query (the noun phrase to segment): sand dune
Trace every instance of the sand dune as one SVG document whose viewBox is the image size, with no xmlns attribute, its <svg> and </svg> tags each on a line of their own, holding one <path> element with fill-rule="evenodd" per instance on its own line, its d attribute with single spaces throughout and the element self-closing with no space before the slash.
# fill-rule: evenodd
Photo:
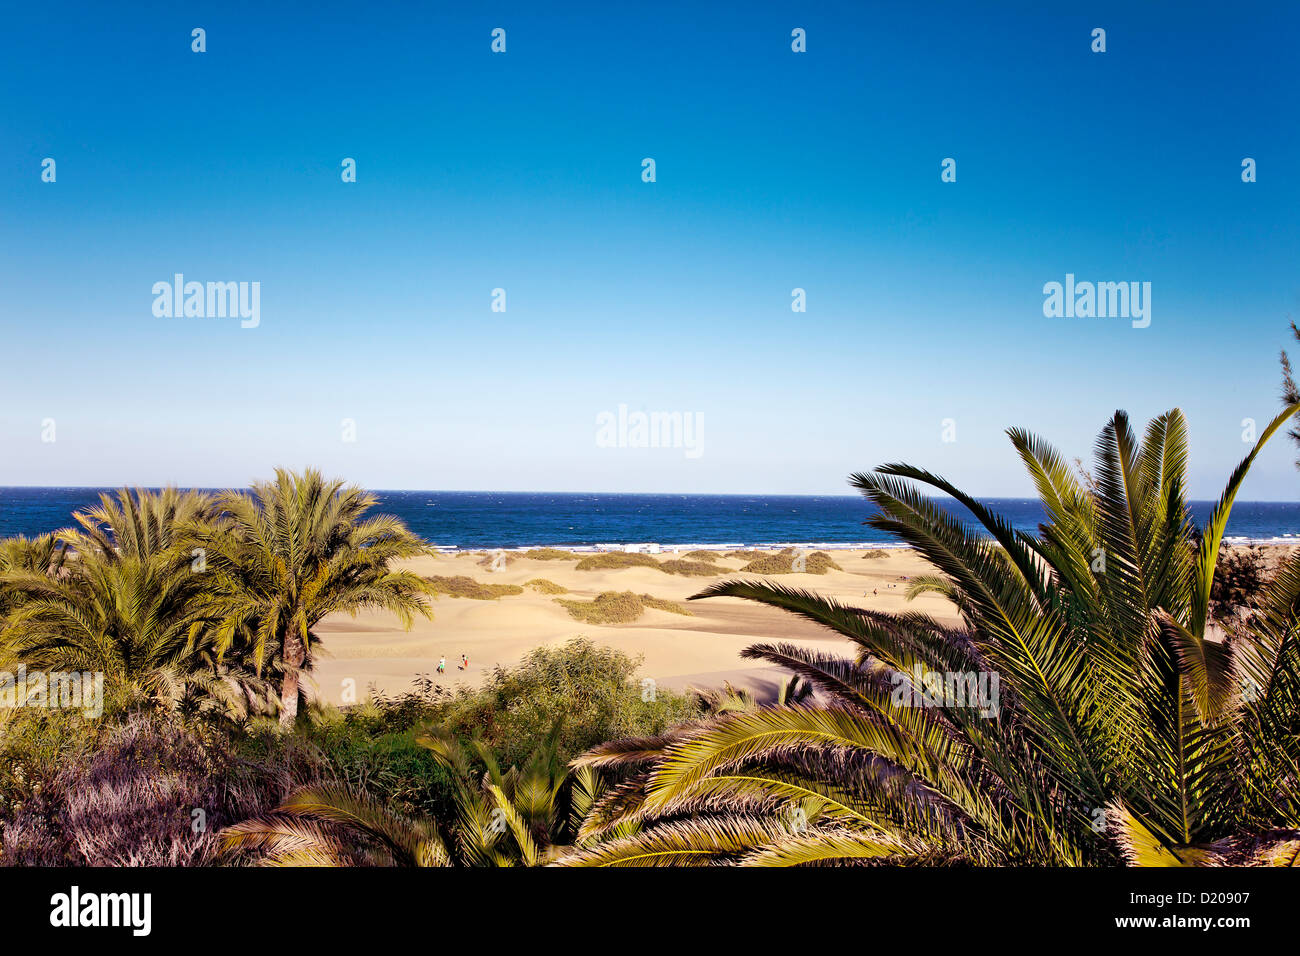
<svg viewBox="0 0 1300 956">
<path fill-rule="evenodd" d="M 429 673 L 449 688 L 459 682 L 478 684 L 493 666 L 514 664 L 535 646 L 558 644 L 579 635 L 645 658 L 640 673 L 671 689 L 716 687 L 726 679 L 768 697 L 786 673 L 781 669 L 741 659 L 740 650 L 757 642 L 784 641 L 849 649 L 850 645 L 834 633 L 782 611 L 731 598 L 686 602 L 691 617 L 649 607 L 633 624 L 595 625 L 575 620 L 553 597 L 526 588 L 524 593 L 487 601 L 443 596 L 433 604 L 434 621 L 419 619 L 409 632 L 390 614 L 373 612 L 330 617 L 317 629 L 322 641 L 314 673 L 317 695 L 338 704 L 349 679 L 362 695 L 371 685 L 389 694 L 409 690 L 416 675 Z M 405 566 L 423 575 L 467 575 L 485 583 L 522 585 L 534 578 L 545 578 L 569 589 L 566 599 L 591 600 L 604 591 L 628 591 L 681 602 L 717 580 L 759 577 L 739 572 L 745 561 L 721 559 L 715 577 L 683 577 L 647 567 L 577 571 L 574 560 L 515 559 L 500 572 L 479 567 L 479 556 L 462 554 L 415 559 Z M 903 609 L 906 579 L 934 570 L 910 550 L 897 549 L 868 560 L 862 551 L 835 551 L 831 556 L 844 569 L 822 575 L 793 573 L 770 578 L 789 586 L 813 590 L 856 606 L 885 610 Z M 952 605 L 933 595 L 924 595 L 909 605 L 946 619 L 956 619 Z M 434 672 L 440 655 L 447 657 L 448 673 L 440 678 Z M 456 669 L 462 652 L 471 657 L 467 673 Z"/>
</svg>

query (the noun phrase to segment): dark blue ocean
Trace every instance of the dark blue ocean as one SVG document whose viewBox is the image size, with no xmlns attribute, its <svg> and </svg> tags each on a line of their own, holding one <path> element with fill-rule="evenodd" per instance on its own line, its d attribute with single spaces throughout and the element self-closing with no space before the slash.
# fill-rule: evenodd
<svg viewBox="0 0 1300 956">
<path fill-rule="evenodd" d="M 874 509 L 859 496 L 774 496 L 378 491 L 382 510 L 401 518 L 417 535 L 438 546 L 481 549 L 544 545 L 583 546 L 626 543 L 763 545 L 792 543 L 833 545 L 884 544 L 892 540 L 863 524 Z M 96 502 L 100 488 L 0 488 L 0 536 L 40 534 L 69 526 L 71 512 Z M 1300 503 L 1238 502 L 1233 511 L 1227 533 L 1236 538 L 1272 541 L 1300 536 Z M 1016 527 L 1032 531 L 1044 519 L 1036 501 L 1020 499 L 986 499 L 986 503 L 1009 518 Z M 1195 502 L 1192 509 L 1199 524 L 1205 522 L 1213 503 Z"/>
</svg>

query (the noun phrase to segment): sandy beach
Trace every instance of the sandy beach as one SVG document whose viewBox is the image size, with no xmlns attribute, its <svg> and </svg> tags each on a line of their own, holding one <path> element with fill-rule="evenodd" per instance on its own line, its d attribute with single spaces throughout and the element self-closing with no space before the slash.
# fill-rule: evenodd
<svg viewBox="0 0 1300 956">
<path fill-rule="evenodd" d="M 482 552 L 422 557 L 404 565 L 422 576 L 466 576 L 483 583 L 521 585 L 540 577 L 568 589 L 565 600 L 591 600 L 604 591 L 628 591 L 686 604 L 691 617 L 649 607 L 638 620 L 628 624 L 598 625 L 576 620 L 553 596 L 530 589 L 490 601 L 442 596 L 433 603 L 434 620 L 418 619 L 409 632 L 390 614 L 375 612 L 330 617 L 317 629 L 322 641 L 313 675 L 319 699 L 340 704 L 349 678 L 362 698 L 370 685 L 389 694 L 409 690 L 416 675 L 427 673 L 449 688 L 460 682 L 478 684 L 495 665 L 513 665 L 534 647 L 562 643 L 577 635 L 645 657 L 639 673 L 670 689 L 711 688 L 728 681 L 767 697 L 786 672 L 740 658 L 740 650 L 761 640 L 848 646 L 843 638 L 788 613 L 729 597 L 684 603 L 689 596 L 720 580 L 763 577 L 739 572 L 746 558 L 718 558 L 716 576 L 679 576 L 649 566 L 576 571 L 577 560 L 540 560 L 512 555 L 507 566 L 494 572 L 483 566 Z M 785 585 L 809 589 L 857 606 L 886 610 L 902 609 L 907 579 L 933 569 L 910 549 L 875 550 L 840 550 L 828 552 L 842 570 L 829 569 L 825 574 L 785 573 L 769 578 Z M 913 608 L 955 621 L 955 610 L 942 598 L 926 594 L 909 603 Z M 447 673 L 439 677 L 435 672 L 439 657 L 447 657 Z M 462 652 L 470 657 L 468 672 L 456 669 Z M 664 553 L 658 560 L 682 557 Z"/>
<path fill-rule="evenodd" d="M 562 595 L 544 594 L 526 586 L 522 593 L 489 600 L 442 596 L 432 604 L 434 620 L 418 619 L 408 632 L 392 614 L 366 611 L 353 618 L 340 614 L 326 619 L 317 630 L 322 642 L 309 688 L 322 700 L 344 704 L 344 687 L 354 687 L 362 699 L 371 686 L 389 695 L 409 690 L 416 675 L 427 674 L 449 689 L 460 682 L 478 685 L 494 666 L 515 664 L 533 647 L 560 644 L 578 635 L 644 658 L 639 674 L 673 690 L 714 688 L 727 681 L 770 699 L 786 671 L 740 658 L 740 652 L 752 643 L 779 641 L 847 647 L 844 638 L 786 612 L 731 597 L 688 602 L 687 598 L 711 584 L 732 579 L 761 579 L 765 576 L 739 571 L 750 559 L 718 557 L 715 576 L 680 576 L 646 566 L 577 571 L 577 559 L 541 560 L 510 551 L 507 566 L 493 572 L 483 551 L 422 557 L 402 565 L 423 576 L 466 576 L 486 585 L 523 585 L 540 577 L 568 590 Z M 909 548 L 837 550 L 826 552 L 842 570 L 771 575 L 768 580 L 834 597 L 844 603 L 883 611 L 922 610 L 942 620 L 957 621 L 955 607 L 935 594 L 924 594 L 909 602 L 904 599 L 908 579 L 935 569 Z M 681 603 L 690 617 L 648 606 L 638 620 L 623 624 L 593 624 L 574 619 L 556 599 L 588 601 L 608 591 L 629 592 Z M 1273 566 L 1292 548 L 1288 545 L 1263 548 Z M 435 674 L 439 657 L 446 655 L 447 674 Z M 462 652 L 470 657 L 468 671 L 457 668 Z M 660 562 L 686 556 L 666 552 L 655 557 Z"/>
</svg>

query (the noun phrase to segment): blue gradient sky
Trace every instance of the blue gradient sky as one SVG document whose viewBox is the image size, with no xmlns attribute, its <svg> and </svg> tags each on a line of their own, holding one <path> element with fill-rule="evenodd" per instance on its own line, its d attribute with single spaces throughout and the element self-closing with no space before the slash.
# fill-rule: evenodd
<svg viewBox="0 0 1300 956">
<path fill-rule="evenodd" d="M 564 5 L 313 4 L 309 15 L 262 4 L 52 5 L 11 6 L 0 42 L 0 485 L 154 484 L 241 485 L 278 465 L 313 465 L 378 488 L 816 493 L 844 491 L 846 474 L 898 459 L 932 467 L 979 495 L 1022 495 L 1030 488 L 1002 432 L 1013 423 L 1042 432 L 1069 454 L 1089 456 L 1097 429 L 1117 406 L 1142 419 L 1179 404 L 1191 419 L 1193 495 L 1212 497 L 1243 453 L 1241 419 L 1267 420 L 1278 409 L 1277 353 L 1300 306 L 1300 139 L 1295 5 L 1150 3 L 1005 4 L 995 13 L 964 4 L 736 4 Z M 1044 319 L 1042 285 L 1070 271 L 1082 279 L 1152 282 L 1152 326 L 1136 331 L 1123 319 Z M 178 272 L 190 279 L 261 281 L 261 327 L 241 330 L 237 320 L 154 318 L 151 285 Z M 704 453 L 596 447 L 596 414 L 618 407 L 701 413 Z M 1258 465 L 1245 498 L 1295 500 L 1294 449 L 1279 440 Z M 508 53 L 489 52 L 491 28 L 508 30 Z M 340 182 L 341 158 L 357 158 L 358 183 Z M 940 183 L 939 162 L 957 158 L 958 183 Z M 807 29 L 808 53 L 790 53 L 790 30 Z M 208 53 L 189 52 L 194 26 L 207 29 Z M 58 183 L 39 181 L 44 156 L 58 160 Z M 1239 181 L 1244 156 L 1258 160 L 1258 183 Z M 1092 54 L 1089 32 L 1107 28 L 1108 52 Z M 507 313 L 489 311 L 492 288 L 507 289 Z M 808 312 L 790 312 L 793 287 L 807 289 Z M 340 441 L 341 419 L 357 420 L 358 441 Z M 657 159 L 657 183 L 640 181 L 645 156 Z M 942 419 L 956 419 L 957 442 L 940 441 Z M 40 441 L 44 418 L 57 420 L 57 442 Z"/>
</svg>

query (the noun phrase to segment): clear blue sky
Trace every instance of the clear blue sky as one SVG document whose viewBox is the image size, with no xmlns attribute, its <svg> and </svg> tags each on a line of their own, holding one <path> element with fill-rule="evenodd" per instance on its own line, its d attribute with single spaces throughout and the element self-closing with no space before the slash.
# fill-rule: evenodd
<svg viewBox="0 0 1300 956">
<path fill-rule="evenodd" d="M 928 466 L 980 495 L 1023 495 L 1029 488 L 1002 432 L 1013 423 L 1044 433 L 1069 454 L 1088 456 L 1103 420 L 1119 406 L 1140 420 L 1179 404 L 1192 423 L 1193 495 L 1212 497 L 1243 452 L 1241 419 L 1267 420 L 1278 408 L 1277 354 L 1300 307 L 1300 135 L 1296 5 L 1152 3 L 894 4 L 594 4 L 295 4 L 10 4 L 0 40 L 0 485 L 154 484 L 241 485 L 278 465 L 312 465 L 379 488 L 815 493 L 844 491 L 846 474 L 898 459 Z M 1152 326 L 1138 330 L 1122 319 L 1044 318 L 1042 286 L 1070 272 L 1089 280 L 1152 282 Z M 179 272 L 193 280 L 261 282 L 261 327 L 241 330 L 237 319 L 155 318 L 151 286 Z M 596 447 L 596 415 L 618 408 L 700 413 L 703 453 Z M 1295 449 L 1278 441 L 1245 488 L 1248 499 L 1296 499 Z M 940 183 L 942 158 L 958 160 L 958 182 Z M 489 51 L 492 28 L 507 29 L 507 54 Z M 342 158 L 357 159 L 358 182 L 340 182 Z M 1092 28 L 1107 29 L 1107 53 L 1090 52 Z M 207 53 L 191 53 L 191 28 L 207 30 Z M 806 29 L 808 53 L 790 52 L 792 28 Z M 1240 162 L 1257 159 L 1258 183 L 1241 183 Z M 42 158 L 56 158 L 57 183 L 40 182 Z M 791 313 L 792 288 L 807 289 L 807 313 Z M 642 158 L 657 160 L 657 183 L 641 182 Z M 495 287 L 507 290 L 506 313 L 489 311 Z M 357 441 L 341 442 L 341 419 L 356 420 Z M 955 419 L 957 442 L 940 441 L 943 419 Z M 56 442 L 41 442 L 45 418 L 56 420 Z"/>
</svg>

